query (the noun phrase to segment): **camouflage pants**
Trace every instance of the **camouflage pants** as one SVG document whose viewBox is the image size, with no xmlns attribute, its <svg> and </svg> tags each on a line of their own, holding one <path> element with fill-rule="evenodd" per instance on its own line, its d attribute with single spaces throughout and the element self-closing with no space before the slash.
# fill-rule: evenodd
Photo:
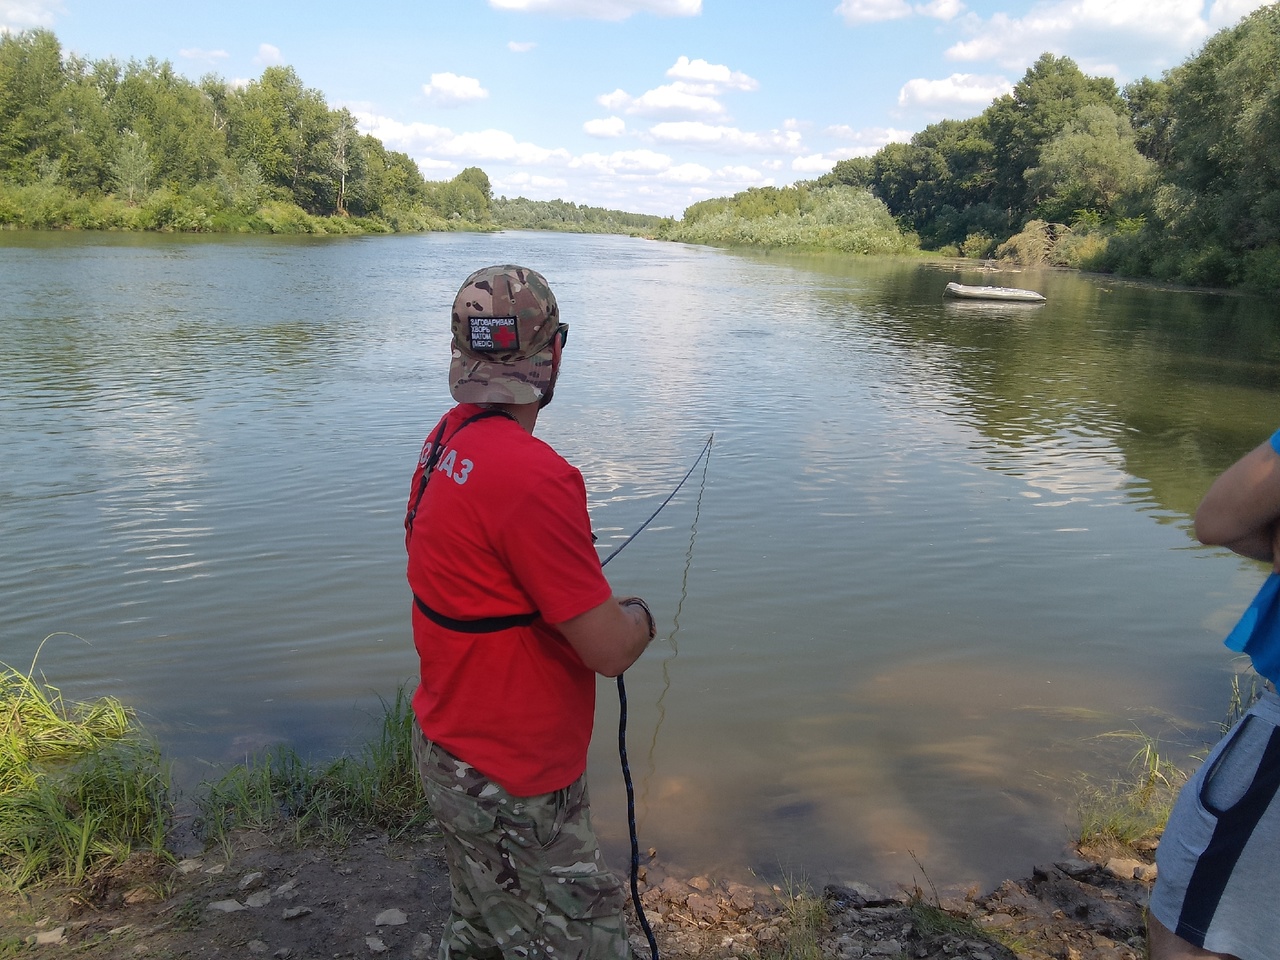
<svg viewBox="0 0 1280 960">
<path fill-rule="evenodd" d="M 429 741 L 415 727 L 414 756 L 431 808 L 445 839 L 451 884 L 451 913 L 441 940 L 439 960 L 545 960 L 629 960 L 630 955 L 623 912 L 624 894 L 618 879 L 606 869 L 590 821 L 585 775 L 561 791 L 532 797 L 514 797 L 470 766 Z"/>
</svg>

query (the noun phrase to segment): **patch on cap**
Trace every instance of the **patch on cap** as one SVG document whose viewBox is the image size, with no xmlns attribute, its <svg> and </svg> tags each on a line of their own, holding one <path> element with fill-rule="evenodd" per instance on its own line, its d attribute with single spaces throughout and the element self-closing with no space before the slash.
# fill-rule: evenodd
<svg viewBox="0 0 1280 960">
<path fill-rule="evenodd" d="M 539 403 L 553 384 L 555 368 L 553 360 L 556 335 L 561 327 L 557 302 L 543 276 L 532 269 L 508 264 L 483 268 L 472 273 L 456 294 L 451 318 L 452 354 L 450 369 L 450 391 L 457 401 L 475 403 Z"/>
<path fill-rule="evenodd" d="M 520 349 L 518 318 L 514 316 L 508 317 L 471 317 L 469 327 L 469 345 L 472 350 L 478 352 L 505 352 L 516 351 Z"/>
</svg>

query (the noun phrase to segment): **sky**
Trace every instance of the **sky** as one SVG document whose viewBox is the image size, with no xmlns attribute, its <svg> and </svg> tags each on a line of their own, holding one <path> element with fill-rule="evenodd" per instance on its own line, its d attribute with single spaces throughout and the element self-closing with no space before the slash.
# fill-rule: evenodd
<svg viewBox="0 0 1280 960">
<path fill-rule="evenodd" d="M 333 108 L 348 107 L 362 130 L 414 159 L 428 180 L 447 180 L 470 165 L 486 171 L 496 196 L 556 200 L 678 218 L 689 204 L 759 186 L 783 186 L 822 175 L 844 158 L 870 155 L 888 142 L 903 141 L 933 122 L 974 116 L 1012 87 L 1044 52 L 1070 57 L 1089 75 L 1113 77 L 1120 86 L 1145 76 L 1155 79 L 1194 55 L 1211 35 L 1264 4 L 1265 0 L 605 0 L 306 0 L 0 0 L 0 30 L 52 29 L 67 54 L 122 61 L 154 57 L 194 80 L 212 72 L 236 84 L 251 82 L 269 65 L 288 65 Z"/>
</svg>

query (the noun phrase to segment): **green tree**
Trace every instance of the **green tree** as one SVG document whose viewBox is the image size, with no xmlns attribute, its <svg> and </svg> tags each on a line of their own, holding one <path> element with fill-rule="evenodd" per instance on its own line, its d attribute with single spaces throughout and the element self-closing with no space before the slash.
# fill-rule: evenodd
<svg viewBox="0 0 1280 960">
<path fill-rule="evenodd" d="M 871 188 L 875 181 L 875 170 L 871 157 L 856 157 L 838 161 L 830 172 L 819 177 L 815 184 L 822 187 L 841 185 L 853 186 L 861 188 Z"/>
<path fill-rule="evenodd" d="M 19 183 L 32 182 L 56 167 L 65 149 L 65 139 L 69 131 L 65 115 L 59 111 L 60 95 L 66 82 L 59 42 L 51 31 L 35 30 L 18 34 L 0 34 L 0 172 Z"/>
<path fill-rule="evenodd" d="M 114 178 L 116 190 L 124 196 L 128 202 L 134 203 L 147 193 L 154 166 L 150 159 L 145 141 L 132 130 L 127 130 L 121 138 L 115 161 L 111 164 L 111 171 Z"/>
<path fill-rule="evenodd" d="M 1236 26 L 1212 36 L 1199 54 L 1170 76 L 1170 104 L 1176 120 L 1171 135 L 1172 181 L 1195 196 L 1190 218 L 1178 225 L 1181 231 L 1204 232 L 1207 239 L 1239 252 L 1280 242 L 1280 82 L 1280 5 L 1272 4 L 1255 11 Z"/>
<path fill-rule="evenodd" d="M 310 213 L 328 213 L 335 208 L 336 191 L 331 159 L 334 132 L 338 122 L 331 114 L 321 94 L 304 86 L 292 67 L 275 66 L 266 68 L 260 78 L 226 99 L 228 152 L 238 164 L 253 160 L 269 185 Z"/>
<path fill-rule="evenodd" d="M 332 150 L 331 165 L 337 180 L 335 206 L 337 215 L 346 215 L 347 180 L 357 159 L 358 135 L 354 119 L 346 109 L 337 111 L 332 137 Z"/>
<path fill-rule="evenodd" d="M 1106 215 L 1111 214 L 1123 196 L 1137 194 L 1151 178 L 1155 165 L 1138 152 L 1133 131 L 1127 118 L 1101 103 L 1082 107 L 1075 119 L 1067 122 L 1062 131 L 1041 149 L 1039 165 L 1027 170 L 1024 175 L 1030 190 L 1030 198 L 1040 218 L 1057 223 L 1068 222 L 1076 210 L 1094 210 Z"/>
<path fill-rule="evenodd" d="M 110 64 L 96 65 L 74 56 L 65 61 L 66 82 L 56 96 L 56 110 L 67 119 L 60 160 L 62 179 L 72 189 L 81 193 L 99 193 L 109 188 L 111 159 L 116 151 L 119 137 L 109 114 Z"/>
<path fill-rule="evenodd" d="M 1145 77 L 1126 86 L 1123 91 L 1123 97 L 1128 107 L 1130 122 L 1135 135 L 1135 145 L 1141 154 L 1162 167 L 1167 165 L 1170 158 L 1172 130 L 1174 120 L 1170 102 L 1170 85 L 1168 78 L 1157 81 Z"/>
<path fill-rule="evenodd" d="M 1111 78 L 1087 77 L 1070 58 L 1044 53 L 1029 70 L 1009 94 L 998 98 L 983 114 L 995 157 L 992 202 L 1010 211 L 1013 219 L 1020 221 L 1030 214 L 1034 205 L 1023 172 L 1040 164 L 1040 150 L 1087 106 L 1101 104 L 1120 114 L 1126 108 Z"/>
<path fill-rule="evenodd" d="M 179 186 L 189 186 L 211 180 L 221 168 L 225 152 L 225 141 L 213 123 L 212 104 L 199 87 L 174 72 L 171 63 L 150 58 L 144 62 L 132 61 L 126 66 L 111 102 L 110 113 L 118 130 L 133 129 L 147 144 L 157 180 Z"/>
</svg>

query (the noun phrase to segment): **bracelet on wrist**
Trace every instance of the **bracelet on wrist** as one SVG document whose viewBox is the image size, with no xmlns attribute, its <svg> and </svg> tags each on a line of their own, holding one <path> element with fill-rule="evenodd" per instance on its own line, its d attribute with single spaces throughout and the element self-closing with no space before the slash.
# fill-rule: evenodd
<svg viewBox="0 0 1280 960">
<path fill-rule="evenodd" d="M 650 609 L 645 601 L 639 597 L 628 597 L 620 601 L 621 605 L 626 606 L 638 606 L 644 612 L 648 625 L 648 636 L 650 641 L 654 639 L 656 635 L 656 624 Z"/>
</svg>

